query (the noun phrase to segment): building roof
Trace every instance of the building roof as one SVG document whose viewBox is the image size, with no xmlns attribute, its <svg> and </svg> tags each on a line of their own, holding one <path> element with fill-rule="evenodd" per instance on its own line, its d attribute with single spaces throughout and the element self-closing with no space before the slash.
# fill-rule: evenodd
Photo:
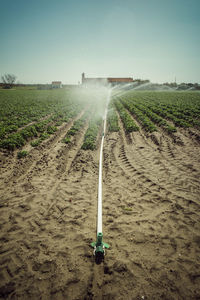
<svg viewBox="0 0 200 300">
<path fill-rule="evenodd" d="M 107 78 L 83 78 L 84 81 L 103 81 L 107 80 Z"/>
<path fill-rule="evenodd" d="M 131 78 L 107 78 L 108 82 L 133 82 L 133 79 Z"/>
<path fill-rule="evenodd" d="M 105 81 L 109 83 L 129 83 L 134 82 L 133 78 L 129 77 L 119 78 L 110 77 L 106 78 L 87 78 L 85 77 L 85 73 L 82 73 L 82 83 L 87 83 L 102 82 L 102 81 L 105 82 Z"/>
<path fill-rule="evenodd" d="M 52 81 L 52 84 L 62 84 L 62 82 L 60 81 Z"/>
</svg>

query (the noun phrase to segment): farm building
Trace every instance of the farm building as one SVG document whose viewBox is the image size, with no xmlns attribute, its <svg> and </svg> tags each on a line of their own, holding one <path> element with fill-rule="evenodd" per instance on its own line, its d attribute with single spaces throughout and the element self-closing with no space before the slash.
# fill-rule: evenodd
<svg viewBox="0 0 200 300">
<path fill-rule="evenodd" d="M 99 84 L 97 83 L 105 84 L 109 83 L 113 85 L 124 84 L 130 83 L 134 82 L 133 78 L 129 77 L 125 78 L 114 78 L 110 77 L 106 78 L 87 78 L 85 77 L 85 73 L 82 73 L 82 84 Z"/>
<path fill-rule="evenodd" d="M 60 81 L 52 81 L 52 85 L 51 83 L 52 88 L 62 88 L 62 82 Z"/>
</svg>

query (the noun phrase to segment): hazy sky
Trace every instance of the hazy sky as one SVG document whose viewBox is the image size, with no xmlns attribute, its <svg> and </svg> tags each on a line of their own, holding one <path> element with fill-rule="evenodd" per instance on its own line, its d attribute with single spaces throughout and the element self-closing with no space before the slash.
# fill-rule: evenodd
<svg viewBox="0 0 200 300">
<path fill-rule="evenodd" d="M 64 83 L 78 83 L 81 79 L 81 73 L 84 71 L 88 77 L 128 77 L 149 79 L 153 82 L 173 82 L 177 77 L 177 82 L 200 82 L 200 0 L 84 0 L 0 0 L 0 74 L 11 73 L 15 74 L 20 82 L 29 83 L 49 83 L 55 80 L 60 80 Z"/>
</svg>

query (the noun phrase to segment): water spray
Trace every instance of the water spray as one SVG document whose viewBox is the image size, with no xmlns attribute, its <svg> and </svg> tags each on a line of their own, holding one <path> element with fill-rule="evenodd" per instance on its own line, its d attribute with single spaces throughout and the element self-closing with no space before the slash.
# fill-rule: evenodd
<svg viewBox="0 0 200 300">
<path fill-rule="evenodd" d="M 110 99 L 111 93 L 114 89 L 118 90 L 117 95 L 122 94 L 127 91 L 126 87 L 130 87 L 130 84 L 128 84 L 123 87 L 117 86 L 110 88 L 109 87 L 107 98 L 106 106 L 104 115 L 103 120 L 104 123 L 100 150 L 99 167 L 99 171 L 98 192 L 98 202 L 97 223 L 97 238 L 96 242 L 91 243 L 91 245 L 94 249 L 94 253 L 95 257 L 97 263 L 100 263 L 104 258 L 105 253 L 105 249 L 108 249 L 110 246 L 106 243 L 103 242 L 102 218 L 102 175 L 103 155 L 103 151 L 104 139 L 106 130 L 107 116 L 108 106 Z"/>
</svg>

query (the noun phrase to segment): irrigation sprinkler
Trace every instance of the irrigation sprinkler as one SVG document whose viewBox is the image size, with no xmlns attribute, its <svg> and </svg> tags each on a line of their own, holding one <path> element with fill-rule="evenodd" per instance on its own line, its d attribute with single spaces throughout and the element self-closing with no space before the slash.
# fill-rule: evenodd
<svg viewBox="0 0 200 300">
<path fill-rule="evenodd" d="M 100 233 L 100 231 L 97 235 L 97 241 L 92 243 L 91 244 L 91 245 L 94 249 L 94 254 L 97 262 L 99 262 L 104 259 L 105 252 L 105 248 L 109 248 L 109 245 L 108 244 L 103 242 L 103 233 Z"/>
<path fill-rule="evenodd" d="M 96 242 L 91 243 L 91 245 L 94 249 L 94 254 L 97 262 L 100 262 L 104 257 L 106 248 L 110 248 L 108 244 L 103 242 L 102 220 L 102 172 L 103 152 L 103 147 L 105 134 L 106 128 L 107 115 L 108 105 L 111 93 L 111 90 L 109 90 L 108 93 L 106 106 L 105 110 L 104 119 L 103 117 L 104 123 L 102 137 L 100 150 L 99 167 L 99 172 L 98 191 L 98 204 L 97 223 L 97 238 Z"/>
</svg>

